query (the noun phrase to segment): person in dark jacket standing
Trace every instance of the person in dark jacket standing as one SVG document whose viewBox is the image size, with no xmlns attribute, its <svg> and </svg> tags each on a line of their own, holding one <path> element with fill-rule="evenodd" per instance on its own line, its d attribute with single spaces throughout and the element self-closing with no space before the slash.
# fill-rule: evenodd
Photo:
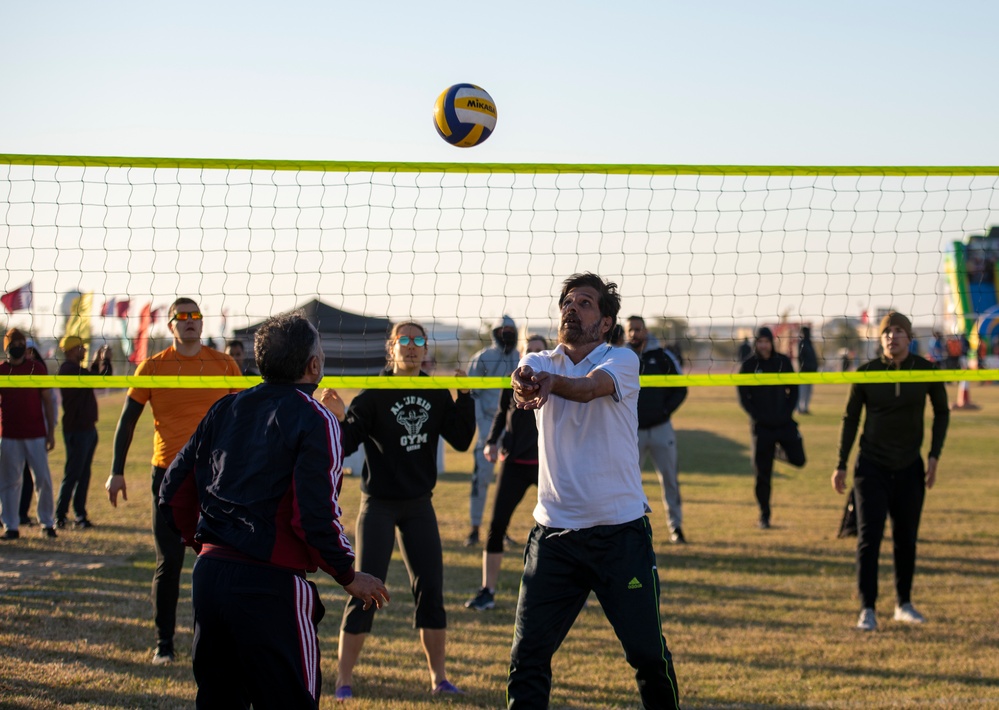
<svg viewBox="0 0 999 710">
<path fill-rule="evenodd" d="M 98 405 L 93 388 L 61 388 L 61 395 L 64 414 L 62 424 L 66 455 L 64 475 L 56 503 L 56 523 L 59 528 L 64 528 L 71 501 L 75 516 L 74 526 L 80 528 L 93 527 L 87 515 L 87 500 L 93 459 L 98 441 L 96 425 L 98 418 Z M 110 347 L 106 346 L 99 348 L 89 368 L 84 367 L 85 350 L 83 340 L 76 336 L 65 336 L 60 342 L 60 348 L 66 357 L 57 374 L 66 376 L 112 375 L 112 370 Z"/>
<path fill-rule="evenodd" d="M 468 390 L 459 390 L 456 402 L 446 389 L 364 389 L 354 399 L 345 414 L 343 401 L 334 390 L 325 390 L 319 397 L 342 422 L 344 454 L 350 454 L 363 442 L 366 455 L 361 477 L 362 497 L 357 522 L 358 568 L 382 578 L 388 573 L 397 528 L 401 551 L 407 568 L 416 605 L 414 624 L 418 629 L 430 672 L 431 690 L 433 694 L 457 694 L 462 692 L 447 679 L 445 666 L 446 620 L 443 597 L 443 554 L 436 514 L 431 500 L 438 473 L 436 460 L 440 436 L 461 452 L 469 448 L 476 430 L 475 407 Z M 374 621 L 375 609 L 363 608 L 358 599 L 347 602 L 341 625 L 336 696 L 339 701 L 353 698 L 353 670 Z M 394 325 L 386 344 L 388 366 L 383 376 L 424 377 L 420 367 L 428 352 L 426 330 L 416 322 L 405 322 Z"/>
<path fill-rule="evenodd" d="M 802 326 L 798 346 L 798 367 L 800 373 L 814 373 L 818 371 L 818 357 L 811 339 L 811 329 L 807 326 Z M 799 385 L 799 395 L 797 407 L 799 414 L 810 414 L 810 405 L 813 388 L 812 383 L 804 383 Z"/>
<path fill-rule="evenodd" d="M 482 585 L 476 595 L 465 603 L 466 608 L 482 612 L 495 607 L 495 592 L 501 566 L 507 530 L 513 513 L 530 487 L 538 484 L 538 434 L 534 413 L 516 407 L 513 403 L 512 390 L 504 389 L 500 399 L 500 404 L 488 436 L 484 452 L 487 460 L 494 463 L 502 457 L 503 465 L 493 504 L 492 516 L 482 560 Z M 548 349 L 548 342 L 542 335 L 529 335 L 526 342 L 526 353 L 542 352 Z M 499 444 L 501 435 L 504 443 Z"/>
<path fill-rule="evenodd" d="M 760 510 L 758 525 L 761 529 L 769 529 L 771 518 L 771 481 L 775 457 L 797 467 L 804 466 L 806 460 L 801 436 L 793 416 L 798 401 L 798 385 L 739 385 L 738 390 L 740 404 L 750 417 L 751 425 L 753 468 L 755 476 L 755 494 Z M 761 327 L 756 334 L 754 354 L 743 363 L 740 369 L 740 374 L 794 373 L 791 359 L 774 350 L 773 335 L 769 328 Z"/>
<path fill-rule="evenodd" d="M 845 493 L 847 460 L 859 427 L 861 411 L 867 408 L 854 473 L 854 490 L 858 523 L 857 558 L 857 579 L 862 608 L 857 624 L 858 629 L 871 632 L 877 628 L 876 601 L 878 594 L 878 559 L 887 515 L 891 517 L 894 559 L 896 602 L 894 620 L 909 623 L 922 623 L 926 620 L 911 604 L 911 590 L 914 573 L 918 530 L 926 490 L 932 488 L 936 480 L 938 464 L 949 421 L 949 412 L 945 387 L 942 382 L 910 382 L 856 383 L 852 385 L 842 424 L 838 463 L 832 475 L 832 485 L 838 494 Z M 900 313 L 890 311 L 880 323 L 882 356 L 857 368 L 862 372 L 903 372 L 933 370 L 933 363 L 909 352 L 912 330 L 910 320 Z M 928 397 L 933 411 L 931 442 L 925 467 L 921 454 L 924 431 L 924 409 Z"/>
<path fill-rule="evenodd" d="M 192 576 L 194 616 L 193 668 L 198 685 L 197 707 L 318 708 L 321 684 L 317 627 L 325 612 L 316 586 L 305 575 L 321 567 L 366 607 L 385 605 L 390 599 L 382 580 L 353 570 L 354 555 L 340 519 L 338 500 L 342 479 L 339 423 L 312 395 L 323 374 L 324 356 L 318 331 L 300 314 L 287 314 L 268 319 L 255 334 L 255 355 L 264 383 L 246 391 L 225 397 L 214 404 L 168 469 L 159 492 L 158 506 L 168 525 L 199 553 Z"/>
<path fill-rule="evenodd" d="M 664 507 L 667 513 L 671 542 L 682 544 L 687 542 L 683 530 L 682 503 L 678 478 L 678 454 L 675 434 L 671 419 L 673 413 L 687 397 L 687 387 L 641 387 L 638 399 L 638 435 L 639 461 L 642 462 L 648 453 L 651 457 L 660 480 Z M 640 375 L 678 375 L 681 371 L 680 365 L 671 353 L 659 347 L 654 338 L 650 338 L 644 319 L 637 315 L 628 317 L 627 334 L 627 344 L 640 358 Z"/>
</svg>

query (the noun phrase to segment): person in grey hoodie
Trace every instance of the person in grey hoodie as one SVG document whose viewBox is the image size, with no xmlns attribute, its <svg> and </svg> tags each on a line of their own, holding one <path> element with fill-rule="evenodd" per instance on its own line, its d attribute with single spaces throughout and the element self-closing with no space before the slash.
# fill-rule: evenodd
<svg viewBox="0 0 999 710">
<path fill-rule="evenodd" d="M 492 424 L 498 409 L 501 391 L 497 389 L 473 389 L 471 393 L 475 406 L 475 414 L 478 433 L 474 451 L 474 469 L 471 482 L 470 501 L 470 532 L 464 544 L 470 547 L 480 543 L 480 528 L 483 517 L 489 484 L 493 478 L 495 465 L 486 458 L 484 451 Z M 493 325 L 491 332 L 493 343 L 474 354 L 469 363 L 467 370 L 470 377 L 509 377 L 518 366 L 521 354 L 516 350 L 518 331 L 515 321 L 508 315 L 503 315 Z"/>
</svg>

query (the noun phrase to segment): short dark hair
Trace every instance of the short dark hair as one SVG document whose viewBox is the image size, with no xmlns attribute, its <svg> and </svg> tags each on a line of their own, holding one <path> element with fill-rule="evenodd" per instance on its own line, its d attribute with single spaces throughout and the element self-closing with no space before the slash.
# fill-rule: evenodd
<svg viewBox="0 0 999 710">
<path fill-rule="evenodd" d="M 315 355 L 319 339 L 318 332 L 300 311 L 271 317 L 257 329 L 254 339 L 254 350 L 255 362 L 264 381 L 271 382 L 296 382 L 305 374 L 307 363 Z"/>
<path fill-rule="evenodd" d="M 626 319 L 629 324 L 636 321 L 642 323 L 643 327 L 645 324 L 645 320 L 642 316 L 636 315 L 631 315 Z"/>
<path fill-rule="evenodd" d="M 195 307 L 199 307 L 196 301 L 188 297 L 178 297 L 170 306 L 168 310 L 168 318 L 171 318 L 175 315 L 177 307 L 181 305 L 194 305 Z"/>
<path fill-rule="evenodd" d="M 602 317 L 610 317 L 615 323 L 620 309 L 620 296 L 617 290 L 617 284 L 612 282 L 606 282 L 599 276 L 591 272 L 575 273 L 564 281 L 558 304 L 560 310 L 570 290 L 581 287 L 590 287 L 598 292 L 598 305 Z M 613 327 L 608 330 L 604 338 L 606 342 L 611 342 Z"/>
<path fill-rule="evenodd" d="M 228 349 L 237 346 L 241 347 L 245 352 L 245 346 L 242 340 L 238 339 L 232 339 L 227 341 L 225 347 Z"/>
</svg>

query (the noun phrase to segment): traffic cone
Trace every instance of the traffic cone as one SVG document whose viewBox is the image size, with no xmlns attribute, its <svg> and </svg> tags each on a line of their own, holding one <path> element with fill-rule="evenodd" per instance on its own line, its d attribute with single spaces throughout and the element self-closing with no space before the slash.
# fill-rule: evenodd
<svg viewBox="0 0 999 710">
<path fill-rule="evenodd" d="M 980 408 L 978 406 L 973 404 L 971 400 L 969 383 L 965 380 L 961 380 L 958 385 L 957 400 L 951 407 L 951 409 L 976 410 Z"/>
</svg>

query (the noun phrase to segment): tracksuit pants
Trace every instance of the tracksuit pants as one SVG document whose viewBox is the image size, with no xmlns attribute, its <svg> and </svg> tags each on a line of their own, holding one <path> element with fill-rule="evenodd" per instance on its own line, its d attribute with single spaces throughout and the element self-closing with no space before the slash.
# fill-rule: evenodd
<svg viewBox="0 0 999 710">
<path fill-rule="evenodd" d="M 252 707 L 256 710 L 318 709 L 321 687 L 320 654 L 317 629 L 325 611 L 315 584 L 293 572 L 268 565 L 217 559 L 203 554 L 196 561 L 193 572 L 194 639 L 193 668 L 198 687 L 196 702 L 198 708 L 221 710 Z"/>
<path fill-rule="evenodd" d="M 643 462 L 647 452 L 650 455 L 660 480 L 664 507 L 667 514 L 670 532 L 682 527 L 683 522 L 681 498 L 678 479 L 678 452 L 674 428 L 669 420 L 651 427 L 638 429 L 639 463 Z"/>
<path fill-rule="evenodd" d="M 678 688 L 671 655 L 663 634 L 659 611 L 660 585 L 648 519 L 643 517 L 629 523 L 576 530 L 566 530 L 536 525 L 531 533 L 525 553 L 525 565 L 518 603 L 507 691 L 508 708 L 515 710 L 547 708 L 552 684 L 551 659 L 568 633 L 590 592 L 594 591 L 625 652 L 626 661 L 634 668 L 643 708 L 679 708 Z"/>
<path fill-rule="evenodd" d="M 911 465 L 899 470 L 887 469 L 861 456 L 857 460 L 854 475 L 854 488 L 858 525 L 857 555 L 856 559 L 858 590 L 863 608 L 875 608 L 878 592 L 878 569 L 880 548 L 887 516 L 891 516 L 896 594 L 896 604 L 910 603 L 915 564 L 918 531 L 925 494 L 925 471 L 923 459 L 919 458 Z"/>
<path fill-rule="evenodd" d="M 778 443 L 784 452 L 783 460 L 796 467 L 804 466 L 806 462 L 802 439 L 797 424 L 793 421 L 776 428 L 769 428 L 754 423 L 751 428 L 753 455 L 753 469 L 755 476 L 755 495 L 759 506 L 761 518 L 769 521 L 771 514 L 770 508 L 773 465 Z"/>
</svg>

